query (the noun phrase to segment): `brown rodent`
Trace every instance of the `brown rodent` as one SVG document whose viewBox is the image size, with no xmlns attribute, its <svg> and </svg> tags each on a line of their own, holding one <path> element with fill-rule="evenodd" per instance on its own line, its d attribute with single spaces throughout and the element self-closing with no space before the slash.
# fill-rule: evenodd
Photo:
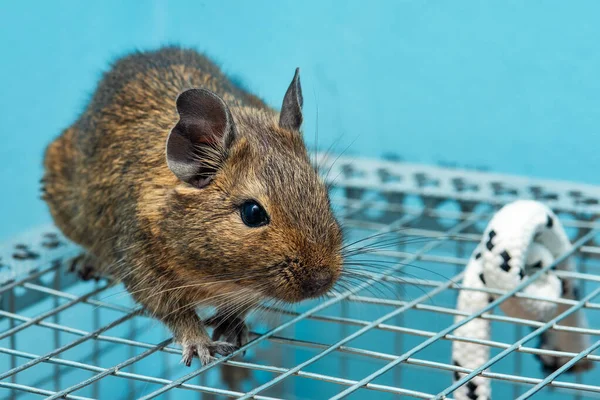
<svg viewBox="0 0 600 400">
<path fill-rule="evenodd" d="M 88 250 L 84 258 L 79 260 L 85 276 L 109 276 L 122 281 L 135 300 L 170 328 L 176 341 L 184 347 L 182 361 L 189 366 L 195 354 L 206 364 L 215 354 L 226 355 L 247 342 L 248 331 L 244 321 L 245 313 L 266 297 L 294 302 L 324 294 L 335 282 L 342 271 L 342 233 L 331 209 L 327 190 L 311 164 L 300 132 L 302 99 L 298 69 L 286 93 L 279 114 L 255 96 L 237 87 L 206 57 L 194 51 L 172 47 L 130 55 L 118 60 L 101 81 L 82 116 L 47 148 L 45 159 L 44 195 L 56 224 L 68 237 Z M 202 322 L 195 310 L 200 306 L 216 306 L 217 314 Z M 206 332 L 207 325 L 216 327 L 211 340 Z"/>
</svg>

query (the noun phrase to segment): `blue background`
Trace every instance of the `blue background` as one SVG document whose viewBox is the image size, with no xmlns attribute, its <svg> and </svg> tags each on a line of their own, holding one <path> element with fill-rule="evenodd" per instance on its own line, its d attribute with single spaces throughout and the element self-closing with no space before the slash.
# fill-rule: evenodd
<svg viewBox="0 0 600 400">
<path fill-rule="evenodd" d="M 146 1 L 0 1 L 0 241 L 51 219 L 39 197 L 42 155 L 48 143 L 77 118 L 92 93 L 100 75 L 116 57 L 134 49 L 150 49 L 166 44 L 180 44 L 208 52 L 229 73 L 277 108 L 296 67 L 300 66 L 305 97 L 305 132 L 308 144 L 324 149 L 335 143 L 334 149 L 352 154 L 379 157 L 386 153 L 397 153 L 407 161 L 456 163 L 463 166 L 485 167 L 498 172 L 600 184 L 596 158 L 600 120 L 600 23 L 600 2 L 524 1 L 264 1 L 188 2 Z"/>
<path fill-rule="evenodd" d="M 587 1 L 502 2 L 374 1 L 369 6 L 363 1 L 232 1 L 222 2 L 110 1 L 94 2 L 72 1 L 0 1 L 0 110 L 1 132 L 0 165 L 1 209 L 0 239 L 50 219 L 38 195 L 42 154 L 47 143 L 76 118 L 90 96 L 100 74 L 115 57 L 134 49 L 154 48 L 171 42 L 202 49 L 269 103 L 278 107 L 296 65 L 301 67 L 305 98 L 305 131 L 308 142 L 314 144 L 318 108 L 319 148 L 325 148 L 336 141 L 336 150 L 375 157 L 392 151 L 413 162 L 454 162 L 460 165 L 487 167 L 499 172 L 599 183 L 596 167 L 600 102 L 599 2 Z"/>
</svg>

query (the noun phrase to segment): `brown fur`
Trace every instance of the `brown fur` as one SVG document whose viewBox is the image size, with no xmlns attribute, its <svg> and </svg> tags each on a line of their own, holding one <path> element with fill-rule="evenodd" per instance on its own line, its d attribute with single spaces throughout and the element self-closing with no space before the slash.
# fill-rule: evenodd
<svg viewBox="0 0 600 400">
<path fill-rule="evenodd" d="M 119 60 L 103 78 L 87 108 L 77 121 L 48 147 L 45 160 L 45 198 L 56 223 L 69 238 L 86 248 L 97 272 L 123 281 L 132 296 L 171 329 L 176 339 L 184 345 L 184 358 L 197 353 L 205 363 L 211 355 L 229 353 L 232 349 L 222 342 L 211 342 L 195 311 L 199 305 L 213 305 L 219 308 L 217 325 L 241 319 L 248 310 L 266 296 L 292 302 L 305 298 L 300 288 L 326 269 L 336 280 L 341 271 L 341 232 L 331 211 L 327 191 L 310 164 L 301 134 L 278 126 L 278 115 L 258 98 L 233 85 L 210 60 L 194 51 L 175 48 L 166 48 L 153 52 L 133 54 Z M 179 93 L 191 87 L 206 88 L 218 94 L 229 106 L 237 128 L 236 139 L 211 183 L 201 190 L 179 181 L 167 166 L 165 155 L 165 139 L 179 118 L 174 104 Z M 246 199 L 257 199 L 269 213 L 270 223 L 262 228 L 249 228 L 241 222 L 239 206 Z"/>
</svg>

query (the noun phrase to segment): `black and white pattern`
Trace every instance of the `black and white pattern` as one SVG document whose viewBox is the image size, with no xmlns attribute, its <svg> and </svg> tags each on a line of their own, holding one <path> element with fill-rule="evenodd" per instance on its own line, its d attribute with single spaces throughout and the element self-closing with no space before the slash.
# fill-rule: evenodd
<svg viewBox="0 0 600 400">
<path fill-rule="evenodd" d="M 572 246 L 558 219 L 550 209 L 538 201 L 520 200 L 502 207 L 491 220 L 483 235 L 481 242 L 474 252 L 466 268 L 462 286 L 471 290 L 461 290 L 458 299 L 458 310 L 468 314 L 479 311 L 495 299 L 492 294 L 472 289 L 495 289 L 504 293 L 512 290 L 530 275 L 551 264 L 560 256 L 570 250 Z M 500 305 L 503 312 L 510 317 L 547 321 L 566 310 L 567 306 L 538 300 L 512 297 Z M 553 299 L 564 298 L 575 299 L 579 296 L 576 281 L 558 278 L 552 269 L 525 287 L 523 293 L 538 297 Z M 462 341 L 453 341 L 453 361 L 455 365 L 472 370 L 484 364 L 489 358 L 489 347 Z M 588 336 L 561 331 L 547 331 L 543 336 L 541 348 L 578 353 L 590 345 Z M 490 380 L 477 376 L 469 382 L 458 389 L 454 394 L 457 400 L 483 400 L 491 398 Z M 455 330 L 454 335 L 482 340 L 490 340 L 490 325 L 487 319 L 477 318 Z M 544 370 L 553 370 L 563 365 L 569 358 L 542 356 L 540 360 Z M 587 326 L 583 312 L 580 311 L 561 321 L 563 325 L 583 327 Z M 556 266 L 558 270 L 576 271 L 573 259 L 567 259 Z M 457 372 L 453 375 L 455 381 L 465 375 Z M 458 316 L 455 321 L 461 321 L 465 316 Z"/>
</svg>

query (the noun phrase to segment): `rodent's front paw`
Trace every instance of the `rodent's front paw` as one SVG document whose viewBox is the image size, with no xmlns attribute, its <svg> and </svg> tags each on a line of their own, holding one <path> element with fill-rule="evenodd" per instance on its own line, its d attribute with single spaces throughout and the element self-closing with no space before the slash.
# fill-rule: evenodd
<svg viewBox="0 0 600 400">
<path fill-rule="evenodd" d="M 100 275 L 96 269 L 95 264 L 96 260 L 93 256 L 87 253 L 84 253 L 77 256 L 71 260 L 68 271 L 71 273 L 77 273 L 80 279 L 87 281 L 93 279 L 97 281 L 100 279 Z"/>
<path fill-rule="evenodd" d="M 223 337 L 228 342 L 236 345 L 238 348 L 244 346 L 249 340 L 249 330 L 245 322 L 240 318 L 235 317 L 233 318 L 223 318 L 222 316 L 218 315 L 208 319 L 205 323 L 206 325 L 215 327 L 212 337 L 213 340 L 217 340 Z"/>
<path fill-rule="evenodd" d="M 199 341 L 191 341 L 182 343 L 183 350 L 181 362 L 189 367 L 191 364 L 194 356 L 198 356 L 202 365 L 206 365 L 212 361 L 216 355 L 226 356 L 237 350 L 237 347 L 230 343 L 222 341 L 205 341 L 201 340 Z"/>
</svg>

